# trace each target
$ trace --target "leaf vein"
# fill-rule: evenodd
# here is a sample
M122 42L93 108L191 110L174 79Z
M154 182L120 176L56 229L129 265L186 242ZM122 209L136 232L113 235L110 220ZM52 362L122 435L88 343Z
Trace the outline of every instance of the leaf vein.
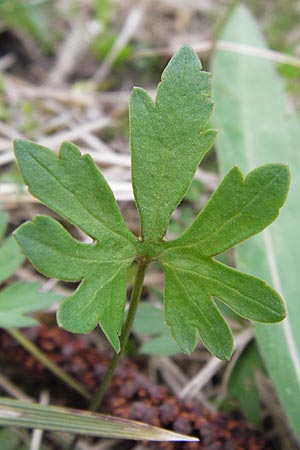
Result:
M46 166L37 158L33 155L31 154L32 159L34 159L37 163L38 164L43 167L45 171L49 173L57 182L60 186L64 189L77 201L84 211L88 213L92 218L110 233L117 235L128 241L132 244L132 241L126 236L125 236L121 233L111 229L102 221L89 210L82 202L80 196L79 197L71 190L66 186L63 183L59 177L58 177ZM69 219L72 224L73 220L68 218L69 217L64 213L60 213ZM81 228L80 225L79 228Z

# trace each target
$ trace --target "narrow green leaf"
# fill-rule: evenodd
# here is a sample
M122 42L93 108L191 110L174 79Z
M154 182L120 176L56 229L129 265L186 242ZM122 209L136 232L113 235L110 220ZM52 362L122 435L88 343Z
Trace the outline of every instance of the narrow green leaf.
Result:
M68 432L69 433L111 438L138 440L167 441L198 441L196 437L191 437L138 422L119 418L112 416L84 411L51 406L45 406L38 404L9 399L0 397L0 425L33 429L34 428L44 430Z
M13 311L8 313L6 312L1 312L0 310L0 328L8 329L15 328L20 328L33 327L39 324L38 320L32 317L28 316L19 315L19 314Z
M59 301L61 296L51 293L43 293L39 291L40 287L40 283L34 283L16 282L1 290L0 295L0 328L16 328L36 325L38 322L34 318L24 315L44 309Z
M0 431L0 446L1 450L23 450L22 446L21 448L20 437L14 432L16 431L12 430L3 428Z
M119 247L119 242L114 242L114 235L103 243L89 244L83 244L72 238L66 230L55 220L46 216L36 216L34 221L25 223L15 232L16 239L25 252L34 266L41 272L48 276L70 281L77 281L84 280L73 295L63 301L59 307L57 316L59 325L69 331L77 333L90 333L99 323L116 352L120 349L118 336L121 330L126 298L125 279L125 272L131 263L134 256L134 246L125 239L123 247Z
M153 337L142 344L139 348L139 352L145 355L149 355L170 356L175 355L180 353L181 351L169 330L169 328L165 326L165 331L161 334Z
M289 186L289 171L287 165L269 164L260 167L250 172L244 180L241 171L236 167L231 169L209 201L190 227L180 238L172 242L173 246L184 245L194 245L201 254L209 256L219 254L248 238L261 231L278 216L279 210L286 198Z
M11 276L12 276L22 263L25 258L16 242L13 237L9 237L1 244L0 249L0 283L1 283Z
M134 329L136 333L141 334L145 336L157 335L163 332L166 328L164 323L163 314L163 310L149 302L140 302L137 312L134 324Z
M6 228L8 220L7 214L3 211L0 208L0 241L3 238Z
M299 249L300 233L299 227L300 169L299 147L300 135L299 117L292 117L287 113L283 82L279 79L273 63L260 57L246 55L240 53L217 50L213 59L213 70L215 81L214 97L215 101L215 122L219 130L217 145L222 172L226 173L233 164L237 163L243 170L248 171L257 165L272 161L284 161L290 164L292 179L291 187L287 201L279 218L263 235L241 245L237 250L237 262L239 268L263 277L283 295L287 304L287 318L282 324L270 325L256 325L255 330L260 350L269 373L276 387L280 399L288 417L290 425L296 436L300 437L299 417L300 413L300 353L299 322L300 312L299 267L300 253ZM255 21L245 6L239 6L231 16L220 38L225 41L267 48Z
M230 376L227 386L230 396L231 396L238 400L241 409L247 420L257 427L259 427L261 423L261 407L259 393L256 381L256 374L259 372L265 372L264 366L256 345L254 341L247 346L239 357Z
M113 234L115 240L119 240L120 247L125 239L134 242L134 238L127 228L125 224L110 188L89 155L81 155L79 149L74 145L66 142L61 145L58 158L55 153L33 142L22 140L15 140L15 154L25 182L28 186L30 193L63 217L93 238L101 242L109 238Z
M181 200L188 188L198 165L213 143L215 135L214 130L204 131L212 109L212 104L210 99L211 89L209 74L201 71L201 64L195 52L189 47L185 46L173 57L162 75L162 80L159 86L155 104L144 89L135 88L132 93L130 105L130 116L133 188L141 222L141 232L145 241L156 241L162 238L166 231L171 214Z

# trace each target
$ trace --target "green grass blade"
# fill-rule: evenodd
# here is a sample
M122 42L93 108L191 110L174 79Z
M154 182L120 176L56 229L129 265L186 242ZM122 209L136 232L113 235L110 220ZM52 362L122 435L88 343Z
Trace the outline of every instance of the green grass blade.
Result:
M287 318L283 323L272 325L256 325L255 329L259 347L268 370L287 415L291 427L295 434L300 438L300 347L299 330L300 306L299 269L300 251L299 210L300 184L299 180L300 166L299 150L300 130L298 119L294 117L288 117L283 83L276 74L273 63L258 57L220 50L216 50L213 60L215 115L215 124L219 131L217 146L223 175L236 163L245 172L267 162L286 162L290 164L292 180L290 192L286 203L279 218L263 235L241 245L237 250L238 268L265 278L285 298L287 305ZM221 37L222 40L265 48L265 43L253 18L245 6L239 6L229 19Z
M168 441L198 441L197 438L187 436L141 423L106 415L77 410L51 406L45 406L37 404L4 398L0 397L0 425L27 428L31 429L36 428L44 430L69 432L69 433L112 438L139 440Z

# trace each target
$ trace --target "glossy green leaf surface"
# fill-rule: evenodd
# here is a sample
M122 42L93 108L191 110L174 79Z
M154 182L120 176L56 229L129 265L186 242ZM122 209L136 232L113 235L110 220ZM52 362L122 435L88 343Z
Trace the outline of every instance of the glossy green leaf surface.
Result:
M33 326L38 324L38 321L34 318L27 315L29 314L44 309L59 301L61 296L51 293L43 293L39 291L40 286L39 283L34 283L16 282L1 290L0 295L0 327L5 329Z
M279 218L264 234L238 247L236 255L238 268L262 277L285 297L287 308L287 319L280 324L267 326L256 324L255 329L259 348L268 371L276 387L277 392L288 417L290 425L296 435L300 438L300 345L299 332L300 304L299 271L300 249L299 209L300 187L300 154L299 150L300 134L299 118L288 114L284 85L277 74L273 63L258 56L217 50L214 56L212 68L214 75L215 124L219 130L217 144L222 173L225 174L233 164L238 164L243 171L248 171L258 165L274 161L282 161L290 165L292 183L287 201ZM255 21L245 6L239 6L233 13L224 29L220 39L231 42L265 49L266 45Z
M63 144L58 157L51 151L27 141L17 141L15 151L19 166L30 192L55 211L94 239L94 244L83 244L72 238L62 225L49 217L39 216L19 228L16 233L17 240L37 269L48 276L70 281L82 281L74 294L63 302L58 311L58 323L69 331L87 333L99 323L114 349L119 352L119 336L123 320L125 301L125 273L134 259L145 264L155 260L161 262L166 275L165 290L165 320L180 348L189 354L195 348L199 335L206 348L219 358L229 359L233 348L232 334L213 298L217 298L242 317L255 321L276 322L284 318L285 310L281 297L261 280L239 272L215 261L212 257L259 232L276 218L286 196L289 185L289 170L284 164L270 164L254 170L245 178L236 166L231 170L203 210L183 235L174 241L166 241L165 234L171 214L187 190L200 161L212 144L216 132L204 130L212 108L210 97L210 76L201 70L201 64L195 52L185 45L171 60L163 74L154 103L143 89L134 89L131 97L130 114L133 188L141 222L141 235L138 240L128 231L109 187L89 156L81 156L79 150L71 144Z
M135 88L132 93L130 105L130 120L133 188L141 222L141 234L145 241L156 241L162 238L166 231L171 214L182 199L190 184L198 165L213 143L215 136L215 130L203 131L212 111L210 74L201 71L201 64L197 56L190 47L185 46L173 57L163 73L161 82L158 89L155 102L153 102L148 93L141 88Z

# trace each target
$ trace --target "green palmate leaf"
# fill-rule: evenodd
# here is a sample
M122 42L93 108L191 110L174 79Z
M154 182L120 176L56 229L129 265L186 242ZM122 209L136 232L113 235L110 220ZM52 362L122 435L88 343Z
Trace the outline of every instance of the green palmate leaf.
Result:
M183 351L190 353L194 350L197 341L196 332L198 331L203 344L216 356L222 359L229 359L233 349L233 344L231 332L211 297L216 297L241 316L248 319L265 322L274 322L282 320L285 315L284 305L279 295L261 280L239 272L202 255L194 250L187 247L165 251L161 257L166 276L165 298L166 304L166 321L170 327L175 338Z
M55 303L61 299L61 296L51 293L45 293L39 292L40 283L35 283L15 282L1 291L0 294L0 328L7 328L5 329L32 326L36 325L38 321L32 317L26 315L27 314L44 309Z
M177 266L165 261L164 266L166 276L165 297L166 322L171 328L172 334L184 352L191 353L195 348L197 341L197 330L205 347L213 354L221 359L229 359L233 350L233 340L231 332L228 326L222 317L218 309L210 297L210 291L204 287L198 274L190 270L178 270ZM175 255L171 254L171 258Z
M221 300L236 313L245 318L265 322L274 322L282 320L285 314L284 306L279 295L262 281L213 261L210 257L222 252L252 235L259 232L275 218L286 197L289 185L289 171L285 165L270 164L252 171L245 180L237 167L233 168L227 175L205 207L187 231L179 238L166 244L170 249L163 252L161 258L166 274L166 320L170 327L175 338L183 350L190 353L197 343L196 334L197 329L205 346L214 354L223 359L229 358L232 352L232 338L230 330L210 297L214 296Z
M215 122L219 130L217 146L222 174L226 173L233 164L237 163L243 170L247 171L260 164L282 160L290 164L292 179L291 188L287 201L279 218L264 234L240 246L236 252L238 268L262 277L279 291L285 297L287 308L287 318L283 323L267 326L256 323L255 328L258 345L267 369L275 385L279 397L288 417L290 425L295 434L300 438L299 418L300 414L300 341L299 337L300 297L299 272L300 248L299 208L300 188L300 165L299 150L300 134L299 117L290 115L287 110L287 104L283 82L279 77L272 62L259 56L266 45L255 20L246 7L242 5L235 9L223 31L221 40L258 48L257 55L217 50L213 59L213 69L215 81L214 97L215 101Z
M44 216L37 216L33 222L28 222L20 227L16 233L16 239L29 256L32 263L45 275L69 281L83 281L74 294L62 302L58 311L58 322L64 329L78 333L87 333L93 330L99 323L115 350L119 350L119 341L118 336L121 330L126 298L125 281L125 273L130 264L134 255L132 248L128 245L119 249L112 238L106 242L93 244L83 244L72 238L62 226L52 218Z
M32 222L28 222L20 227L16 233L16 239L27 254L34 265L45 275L69 281L83 281L74 294L62 303L58 311L58 322L64 328L70 331L80 333L89 333L99 322L107 337L116 351L120 349L118 335L120 334L126 297L125 284L125 273L135 254L135 239L126 227L110 188L88 155L81 156L77 148L70 144L63 144L58 159L53 152L35 144L24 141L16 141L16 152L19 165L31 192L57 212L76 225L96 240L93 244L83 244L73 239L59 223L48 217L39 216Z
M210 74L201 71L201 65L197 56L190 47L185 46L174 56L162 75L162 79L154 104L147 92L139 88L134 89L131 97L130 110L132 165L133 188L141 221L141 232L145 241L157 241L164 236L171 214L183 197L201 160L213 143L215 135L213 130L203 131L212 111Z
M139 284L149 261L160 260L166 274L165 297L165 318L180 348L189 353L195 348L198 333L206 347L216 356L228 360L233 350L232 334L214 301L213 296L219 299L236 313L248 319L265 322L275 322L284 319L285 310L280 296L261 280L241 273L215 261L212 257L259 232L276 218L286 196L289 183L288 167L279 164L267 165L251 172L245 180L238 168L232 168L206 206L187 231L178 239L168 242L164 238L171 214L184 195L201 160L212 144L216 132L204 130L212 108L209 75L201 70L200 60L190 47L185 46L174 56L164 72L154 104L145 91L138 89L133 90L130 108L133 188L141 220L141 236L138 241L127 229L110 189L89 156L81 156L77 148L70 144L63 144L58 157L49 150L27 141L16 141L16 156L25 181L28 185L30 192L70 222L80 228L96 241L92 244L83 244L72 238L62 226L53 219L41 216L19 228L16 233L17 240L35 266L46 275L69 281L82 281L75 293L63 302L58 311L58 323L69 331L85 333L91 331L98 322L116 351L120 349L119 338L125 305L125 272L135 258L138 262ZM133 290L135 302L141 286L137 284Z

